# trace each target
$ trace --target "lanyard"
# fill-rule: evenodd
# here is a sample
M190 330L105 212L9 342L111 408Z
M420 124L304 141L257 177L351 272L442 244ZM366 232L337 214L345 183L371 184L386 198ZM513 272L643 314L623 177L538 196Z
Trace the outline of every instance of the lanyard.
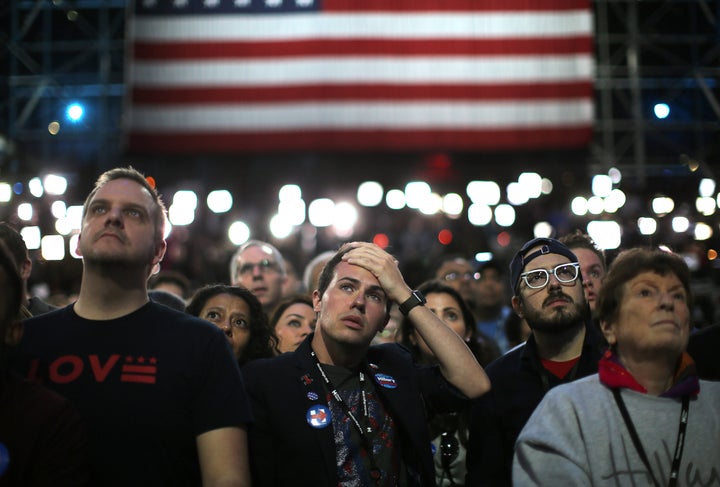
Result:
M689 412L689 396L685 394L682 398L682 408L679 423L679 427L670 476L668 483L668 487L675 487L677 483L680 464L683 452ZM618 388L612 389L613 395L622 415L632 439L633 443L651 478L653 483L656 487L660 486L652 471L646 454L643 448L636 430Z
M369 419L367 398L365 390L365 375L361 370L359 373L359 379L361 391L363 414L365 418L366 428L362 427L358 419L352 412L350 408L342 398L338 391L327 376L314 351L311 351L311 355L319 371L328 390L354 425L360 437L370 463L371 476L377 483L380 479L381 474L375 463L372 451L372 446L368 434L373 432Z

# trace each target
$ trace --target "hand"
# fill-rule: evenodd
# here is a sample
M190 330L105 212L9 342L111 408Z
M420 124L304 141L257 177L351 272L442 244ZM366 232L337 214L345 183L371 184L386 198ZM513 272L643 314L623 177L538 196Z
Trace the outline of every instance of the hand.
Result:
M374 275L378 280L388 297L388 298L397 302L401 302L410 297L411 291L410 287L406 284L398 266L398 261L390 254L375 244L367 242L351 242L343 245L340 250L344 250L349 247L352 249L343 256L343 261L362 267Z

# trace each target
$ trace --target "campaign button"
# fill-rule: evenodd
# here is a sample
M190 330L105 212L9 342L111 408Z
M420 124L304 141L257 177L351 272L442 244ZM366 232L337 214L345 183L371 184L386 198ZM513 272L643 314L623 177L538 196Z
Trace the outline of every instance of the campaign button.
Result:
M391 376L384 374L375 374L375 378L379 385L385 388L392 389L397 388L397 383L395 379Z
M319 429L327 427L330 423L331 419L331 412L327 406L317 404L319 405L314 405L309 408L306 415L306 419L309 425L315 428Z

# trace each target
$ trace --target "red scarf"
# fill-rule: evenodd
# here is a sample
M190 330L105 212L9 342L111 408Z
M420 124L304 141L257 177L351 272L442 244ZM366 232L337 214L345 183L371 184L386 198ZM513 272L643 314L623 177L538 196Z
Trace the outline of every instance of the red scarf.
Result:
M611 350L607 350L599 362L598 369L600 381L609 388L626 388L643 393L647 393L647 391L630 373L621 363L615 353ZM680 397L684 395L689 395L694 396L698 394L700 389L694 361L689 354L683 352L673 379L673 383L671 387L659 396L664 397Z

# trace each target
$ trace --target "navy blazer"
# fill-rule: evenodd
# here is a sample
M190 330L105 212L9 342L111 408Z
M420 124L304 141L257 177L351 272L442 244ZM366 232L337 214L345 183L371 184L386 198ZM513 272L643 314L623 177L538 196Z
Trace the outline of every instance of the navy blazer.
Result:
M312 333L295 352L289 352L277 357L252 361L243 368L242 373L255 420L248 428L248 438L253 486L336 486L338 482L333 427L315 428L308 423L306 416L311 406L321 404L327 406L325 385L311 356ZM369 347L367 359L371 367L371 374L376 382L375 374L385 374L396 380L397 388L386 388L375 384L375 391L398 428L398 438L409 485L434 486L435 479L428 425L429 417L436 413L460 410L469 404L468 398L443 378L438 367L417 366L413 362L409 351L396 343Z

